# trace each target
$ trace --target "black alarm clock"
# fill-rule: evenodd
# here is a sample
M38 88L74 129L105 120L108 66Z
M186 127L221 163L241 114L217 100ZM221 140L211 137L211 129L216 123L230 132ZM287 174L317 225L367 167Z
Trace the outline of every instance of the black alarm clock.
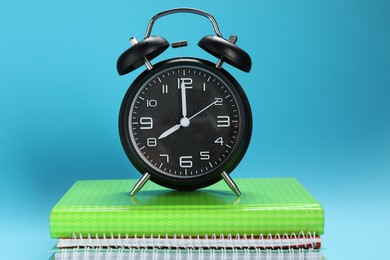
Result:
M119 117L119 132L122 145L129 159L142 175L130 194L135 195L149 179L160 185L178 190L193 190L208 186L224 179L231 189L239 196L240 192L237 186L229 175L242 159L249 145L252 129L252 118L249 102L240 84L221 66L225 62L248 73L251 68L251 59L247 53L235 45L237 37L233 35L228 39L224 39L213 16L203 11L190 8L176 8L159 13L150 20L144 40L138 42L133 36L130 40L132 46L121 55L117 62L118 74L124 75L143 65L147 68L130 86L121 105ZM181 57L165 60L154 65L150 61L168 48L170 44L162 36L150 36L153 25L156 20L166 15L185 12L205 16L211 21L216 34L203 37L197 45L219 59L217 63L192 57L185 58ZM186 41L172 43L172 47L182 47L187 45Z

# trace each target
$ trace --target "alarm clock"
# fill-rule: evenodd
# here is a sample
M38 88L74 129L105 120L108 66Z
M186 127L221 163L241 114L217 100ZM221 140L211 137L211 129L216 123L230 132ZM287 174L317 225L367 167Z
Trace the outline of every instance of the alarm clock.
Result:
M233 35L228 39L223 38L216 21L209 13L197 9L187 8L176 8L159 13L150 20L144 39L138 42L134 36L130 40L132 46L121 55L117 62L118 74L124 75L145 64L146 70L139 75L131 85L123 98L119 115L119 131L121 143L128 158L142 175L130 193L133 197L148 180L169 188L180 190L193 190L209 186L223 179L236 195L241 195L240 190L229 175L242 159L249 145L252 129L252 119L250 105L242 88L235 78L221 67L225 62L245 72L250 72L252 60L249 55L236 45L237 37ZM199 41L198 46L219 59L216 63L193 57L179 57L165 60L153 65L150 61L166 50L170 45L167 40L160 36L151 36L152 27L157 19L176 13L190 13L204 16L210 20L216 35L207 35ZM172 43L172 47L182 47L187 45L186 41Z

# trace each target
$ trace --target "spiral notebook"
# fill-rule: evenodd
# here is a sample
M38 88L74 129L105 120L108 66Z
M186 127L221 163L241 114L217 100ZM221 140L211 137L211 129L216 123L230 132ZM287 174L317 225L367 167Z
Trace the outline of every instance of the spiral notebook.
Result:
M136 180L97 180L76 182L51 211L50 220L50 228L51 236L58 239L57 248L188 248L192 249L213 248L233 249L238 248L278 249L291 249L320 248L321 242L320 236L324 230L324 211L320 203L295 179L289 178L259 179L235 179L243 194L237 198L224 183L220 182L202 190L187 192L178 192L163 188L150 182L134 197L129 197L129 192Z
M233 250L199 249L195 250L189 249L125 249L121 248L117 249L85 249L75 248L73 249L57 249L53 250L56 251L50 260L126 260L133 259L174 260L187 260L191 259L204 260L291 260L295 259L306 260L323 260L325 259L318 250L306 249L308 250L300 249L296 250L292 249L284 250L259 250L239 249Z

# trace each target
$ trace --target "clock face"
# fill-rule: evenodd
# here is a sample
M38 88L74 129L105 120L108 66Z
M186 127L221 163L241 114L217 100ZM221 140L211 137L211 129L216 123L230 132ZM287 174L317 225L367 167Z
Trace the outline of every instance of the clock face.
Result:
M251 118L249 105L241 88L235 80L225 71L214 69L212 64L205 61L193 59L176 59L157 64L151 71L147 71L140 75L130 88L123 101L119 121L122 144L129 158L141 173L148 172L152 180L164 186L179 189L192 189L207 186L221 179L220 175L223 171L230 173L241 159L247 148L251 133Z

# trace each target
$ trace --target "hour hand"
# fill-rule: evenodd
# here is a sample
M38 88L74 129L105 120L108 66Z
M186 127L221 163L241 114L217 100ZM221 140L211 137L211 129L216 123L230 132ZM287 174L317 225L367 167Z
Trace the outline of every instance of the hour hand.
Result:
M175 125L164 132L157 138L160 139L161 139L166 137L178 130L180 129L180 124L177 124Z
M180 127L188 127L190 123L190 119L186 118L188 117L183 117L180 121L180 123L175 125L164 132L157 138L160 139L161 139L166 137L171 134L180 129Z

